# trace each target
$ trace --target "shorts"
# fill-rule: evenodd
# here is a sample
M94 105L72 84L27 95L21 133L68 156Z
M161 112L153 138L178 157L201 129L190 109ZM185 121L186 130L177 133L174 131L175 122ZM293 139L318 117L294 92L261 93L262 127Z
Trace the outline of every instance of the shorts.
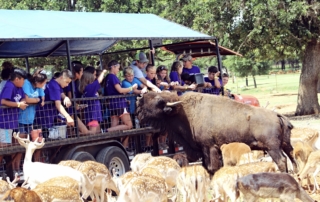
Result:
M98 127L99 125L99 124L97 120L94 120L90 121L87 125L87 126L92 127Z
M19 123L19 132L25 134L30 134L33 129L32 124L25 124Z
M12 138L13 130L11 129L0 129L0 142L2 143L6 143L11 144L12 142Z
M128 108L119 108L115 109L109 109L109 110L111 117L114 116L118 116L120 117L124 114L129 114L128 111L129 111Z

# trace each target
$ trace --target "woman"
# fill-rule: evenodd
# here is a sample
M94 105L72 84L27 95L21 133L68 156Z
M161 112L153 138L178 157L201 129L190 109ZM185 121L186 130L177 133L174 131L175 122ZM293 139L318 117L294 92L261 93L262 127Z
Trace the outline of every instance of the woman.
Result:
M79 90L82 95L83 98L98 98L99 96L98 92L100 88L100 84L102 81L106 72L104 69L97 79L95 79L95 75L89 72L85 71L80 81L80 83ZM101 107L100 100L88 100L83 103L88 105L84 110L85 123L89 128L90 132L91 132L95 134L100 132L100 127L99 122L103 121L102 120Z
M110 112L111 118L111 127L107 131L129 130L133 127L132 121L130 115L127 111L128 111L128 105L125 97L118 97L116 98L110 98L109 102L109 106L108 108ZM117 76L120 66L118 62L113 60L108 63L109 74L106 76L105 93L109 96L113 96L126 94L137 88L137 84L127 88L121 88L120 81ZM124 137L122 142L128 153L128 154L132 155L129 150L128 146L128 137ZM118 123L121 119L121 124Z

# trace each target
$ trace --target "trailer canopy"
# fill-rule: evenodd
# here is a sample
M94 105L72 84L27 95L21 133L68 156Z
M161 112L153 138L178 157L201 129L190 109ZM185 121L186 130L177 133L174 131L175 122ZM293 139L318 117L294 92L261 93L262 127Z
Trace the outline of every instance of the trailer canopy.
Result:
M208 41L189 41L187 42L175 43L162 46L162 50L168 51L178 55L187 53L192 55L192 57L197 58L197 57L216 56L217 54L217 50L216 45L214 42ZM240 53L236 52L225 47L219 45L219 54L222 55L231 55L242 56Z
M119 40L177 39L215 39L214 37L195 31L187 27L169 21L153 14L140 14L89 12L73 12L51 11L27 10L0 10L0 58L27 57L66 56L66 41L69 40L70 48L70 55L98 55L104 52Z

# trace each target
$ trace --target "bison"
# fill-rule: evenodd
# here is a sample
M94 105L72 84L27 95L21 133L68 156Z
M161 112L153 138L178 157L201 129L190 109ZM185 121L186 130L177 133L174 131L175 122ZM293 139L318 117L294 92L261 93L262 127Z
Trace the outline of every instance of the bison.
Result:
M286 158L282 152L282 149L293 163L296 170L296 164L292 156L293 148L290 142L291 129L293 128L292 124L283 116L275 112L263 108L255 107L240 103L224 97L193 92L186 93L180 97L173 93L168 92L156 93L151 92L138 99L136 113L142 124L148 124L157 129L162 133L168 132L169 137L182 145L189 159L193 161L202 158L204 167L212 174L221 167L221 153L220 149L221 145L233 142L241 142L249 145L252 150L266 150L279 167L280 171L287 172Z

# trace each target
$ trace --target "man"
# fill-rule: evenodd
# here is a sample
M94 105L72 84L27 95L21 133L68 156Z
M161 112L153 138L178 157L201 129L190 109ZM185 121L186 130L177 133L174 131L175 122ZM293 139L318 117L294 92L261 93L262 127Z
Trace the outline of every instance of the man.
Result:
M183 68L182 74L183 73L193 74L200 73L200 68L197 66L192 65L192 56L189 54L185 54L181 59L183 63L184 67Z
M141 52L139 53L137 53L135 59L130 66L132 67L134 75L134 77L138 78L141 82L150 88L154 91L157 92L161 92L161 91L157 86L153 84L145 78L145 76L142 71L146 67L149 62L149 61L146 56L145 53Z

